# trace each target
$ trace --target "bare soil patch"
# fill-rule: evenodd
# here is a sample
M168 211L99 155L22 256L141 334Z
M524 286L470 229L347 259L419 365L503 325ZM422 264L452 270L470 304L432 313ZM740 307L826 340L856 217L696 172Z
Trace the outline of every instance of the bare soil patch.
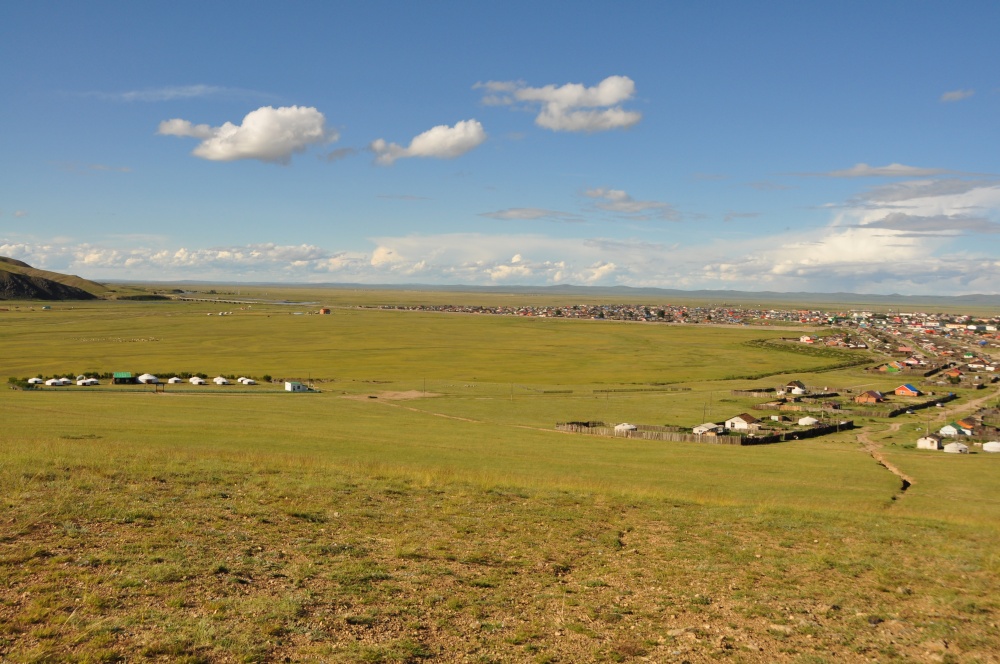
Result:
M440 394L431 392L425 392L417 390L411 390L407 391L382 391L373 393L346 395L342 398L357 400L362 400L375 398L393 401L407 400L436 397L441 396Z

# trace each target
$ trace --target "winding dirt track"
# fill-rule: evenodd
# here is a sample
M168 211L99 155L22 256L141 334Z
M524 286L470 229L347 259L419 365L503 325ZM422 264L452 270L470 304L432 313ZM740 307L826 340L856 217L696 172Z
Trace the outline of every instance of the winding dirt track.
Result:
M903 484L899 496L911 486L916 483L914 479L885 458L878 442L872 440L867 432L861 430L856 437L875 461L900 478ZM966 411L978 408L991 400L1000 396L1000 388L990 393L968 402L938 410L938 414L948 418L960 411ZM898 420L891 423L887 432L897 432L905 422Z

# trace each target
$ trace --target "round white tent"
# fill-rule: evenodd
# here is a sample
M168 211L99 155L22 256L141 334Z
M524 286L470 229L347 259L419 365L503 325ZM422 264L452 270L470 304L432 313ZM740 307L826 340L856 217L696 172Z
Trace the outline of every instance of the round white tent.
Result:
M958 442L953 442L944 446L943 450L945 453L962 454L968 454L968 448L965 444Z
M170 384L179 384L185 382L181 378L174 376L176 377L172 377L166 381Z
M53 378L45 381L45 385L50 386L60 386L63 384L60 378Z
M996 441L991 441L983 444L982 448L984 452L995 453L1000 453L1000 442Z
M138 382L145 384L154 384L159 383L158 378L152 374L144 373L137 378Z
M228 385L229 381L223 376L219 376L215 378L214 377L213 382L217 385Z
M615 434L625 434L638 429L635 425L628 423L622 423L615 425L614 430Z
M191 378L189 382L194 385L205 385L206 383L207 382L203 379L197 376Z
M819 423L819 419L809 416L798 419L798 425L803 426L811 426L815 425Z
M36 377L32 377L34 378L29 378L27 382L33 385L42 384L45 382L43 379Z

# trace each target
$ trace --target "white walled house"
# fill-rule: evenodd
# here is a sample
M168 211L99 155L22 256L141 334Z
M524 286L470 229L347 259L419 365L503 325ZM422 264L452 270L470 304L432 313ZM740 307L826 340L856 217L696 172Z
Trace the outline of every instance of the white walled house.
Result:
M749 414L743 413L725 421L724 426L726 430L747 431L759 429L759 420Z
M940 436L934 434L930 434L917 440L916 443L917 449L938 450L942 450L942 440Z
M692 433L696 435L717 434L722 432L724 428L720 425L712 422L708 422L692 428Z
M310 391L310 388L302 383L297 381L287 381L284 383L285 387L285 391L294 392L306 392Z

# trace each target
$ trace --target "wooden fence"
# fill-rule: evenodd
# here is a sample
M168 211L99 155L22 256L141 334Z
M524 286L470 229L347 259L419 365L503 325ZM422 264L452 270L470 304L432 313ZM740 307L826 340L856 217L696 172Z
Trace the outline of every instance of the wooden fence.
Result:
M834 424L822 425L800 430L794 430L762 436L700 435L669 431L649 430L653 428L669 428L650 425L636 425L638 429L625 432L615 432L614 427L602 426L587 426L583 422L556 423L556 430L592 435L654 441L703 443L742 446L768 444L792 440L811 438L854 428L854 421L846 421Z

